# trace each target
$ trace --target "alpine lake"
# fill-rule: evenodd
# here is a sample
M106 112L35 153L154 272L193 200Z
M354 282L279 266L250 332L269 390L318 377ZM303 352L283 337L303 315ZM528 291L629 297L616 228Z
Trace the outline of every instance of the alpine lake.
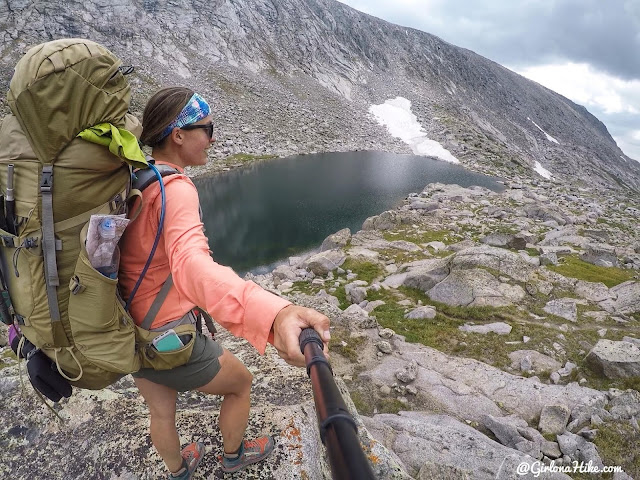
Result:
M247 272L265 273L292 256L317 249L327 236L347 227L354 233L360 230L365 219L396 207L412 192L420 193L428 183L458 184L465 187L476 185L500 192L504 187L496 178L468 171L458 165L421 156L392 154L383 152L356 152L301 155L258 162L210 177L202 177L193 179L199 193L206 233L215 262L229 266L242 275Z

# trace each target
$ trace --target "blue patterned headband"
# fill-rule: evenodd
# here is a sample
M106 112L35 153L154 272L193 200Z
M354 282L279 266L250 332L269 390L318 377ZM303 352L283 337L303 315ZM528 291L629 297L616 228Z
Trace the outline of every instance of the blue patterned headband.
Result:
M171 133L174 128L180 128L190 124L192 124L204 118L210 114L211 110L207 102L198 94L194 93L193 95L173 122L168 125L163 132L159 140L163 139Z

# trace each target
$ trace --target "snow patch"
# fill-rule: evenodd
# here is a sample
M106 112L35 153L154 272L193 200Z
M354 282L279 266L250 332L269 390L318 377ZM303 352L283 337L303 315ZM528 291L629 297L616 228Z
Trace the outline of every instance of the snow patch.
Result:
M545 135L548 140L557 144L559 144L559 143L555 138L551 136L538 125L532 120L528 117L526 118L531 121L535 127L536 127Z
M411 103L408 99L401 97L397 97L394 99L388 100L384 103L379 105L370 105L369 111L380 125L386 126L390 134L395 137L400 139L411 147L414 154L424 156L431 156L452 163L460 163L458 159L454 156L438 142L428 138L417 119L416 115L411 112Z
M547 179L551 179L551 172L550 172L543 167L540 163L541 162L536 161L535 164L534 169L538 174Z

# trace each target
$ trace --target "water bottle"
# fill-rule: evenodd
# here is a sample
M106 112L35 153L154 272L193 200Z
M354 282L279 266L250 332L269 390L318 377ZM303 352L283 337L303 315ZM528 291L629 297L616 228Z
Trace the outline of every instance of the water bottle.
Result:
M111 239L115 238L116 234L116 223L114 219L107 217L102 220L99 225L99 229L98 230L101 237L107 239Z
M107 277L113 279L117 278L118 274L120 255L119 249L114 239L116 238L116 223L114 219L107 217L102 220L98 227L98 231L101 238L108 242L110 241L114 243L114 250L109 264L97 268L96 270Z

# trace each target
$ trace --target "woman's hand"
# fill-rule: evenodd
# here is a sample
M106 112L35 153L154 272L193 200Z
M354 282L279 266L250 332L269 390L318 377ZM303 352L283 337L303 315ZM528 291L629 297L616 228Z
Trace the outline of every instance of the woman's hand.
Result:
M329 326L330 322L329 318L313 309L294 305L289 305L281 310L277 315L273 323L274 339L273 344L278 351L279 355L289 364L297 366L305 366L305 359L300 350L299 337L303 329L310 327L315 329L318 333L324 344L324 353L328 358L328 344L330 337Z

